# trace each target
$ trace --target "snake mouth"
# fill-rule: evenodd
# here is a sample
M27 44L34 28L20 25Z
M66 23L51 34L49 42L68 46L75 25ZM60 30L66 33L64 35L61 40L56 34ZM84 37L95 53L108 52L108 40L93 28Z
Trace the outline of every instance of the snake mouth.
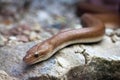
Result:
M28 65L34 64L35 60L36 59L31 59L26 56L23 58L23 61Z
M36 63L37 60L33 59L34 60L28 60L23 58L23 60L27 65L31 65L35 63Z
M43 60L44 56L42 56L44 55L40 56L37 58L28 58L28 56L25 56L23 59L23 60L27 65L31 65L41 61Z

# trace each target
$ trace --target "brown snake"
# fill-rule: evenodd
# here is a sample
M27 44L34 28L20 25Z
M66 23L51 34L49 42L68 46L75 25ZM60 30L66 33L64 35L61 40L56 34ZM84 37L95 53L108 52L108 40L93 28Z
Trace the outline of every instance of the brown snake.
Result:
M68 30L60 32L48 39L40 43L39 43L31 48L31 49L28 50L26 55L23 59L24 62L28 64L34 64L38 62L43 61L49 58L59 50L62 48L63 48L71 44L80 43L90 43L97 42L101 40L102 40L103 37L105 33L105 23L109 23L116 26L120 26L120 16L111 12L106 9L102 8L97 8L97 9L93 6L88 6L88 4L80 4L82 5L78 5L78 13L81 10L89 13L85 14L83 14L81 18L82 22L82 24L84 28L71 30ZM94 14L91 14L92 13Z

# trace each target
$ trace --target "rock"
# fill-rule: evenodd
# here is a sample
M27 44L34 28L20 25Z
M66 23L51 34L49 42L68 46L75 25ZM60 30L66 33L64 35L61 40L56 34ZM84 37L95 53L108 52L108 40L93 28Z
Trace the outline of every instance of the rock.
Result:
M107 36L111 36L115 34L113 30L114 29L108 29L110 28L106 29L106 31L105 31Z
M28 37L24 35L18 35L17 38L18 41L27 42L29 41Z
M82 25L78 24L76 24L75 27L77 29L82 28Z
M16 41L18 39L14 36L10 36L9 39L10 40L12 40Z
M45 23L50 24L52 23L52 17L50 15L50 13L49 15L46 11L42 10L39 10L41 11L37 12L37 17L38 15L37 19L38 17L39 21L45 25L47 24Z
M43 31L42 30L41 25L37 23L30 29L37 32Z
M22 59L26 53L26 51L34 45L38 43L38 42L35 43L33 42L21 44L9 46L7 46L0 48L0 70L4 70L10 75L20 79L21 80L44 80L80 80L78 79L87 80L95 80L93 79L100 80L104 79L106 80L110 80L116 78L114 79L119 80L120 78L120 56L119 51L120 53L120 43L113 43L110 38L111 37L105 36L103 40L101 42L92 44L78 44L69 46L59 51L53 56L47 60L37 64L29 66L24 63Z
M120 67L119 61L108 61L104 59L96 58L92 58L91 62L87 65L83 66L77 66L72 69L68 72L66 77L68 78L64 80L74 80L72 79L77 80L120 80L120 72L119 65Z
M2 70L0 70L0 80L18 80L18 79L10 76L4 71Z
M42 40L44 40L51 37L53 36L48 32L42 32L40 35ZM44 38L43 39L43 37L44 37Z
M9 28L10 29L14 26L12 25L6 25L2 23L0 23L0 32L1 34L6 36L10 34L9 32Z
M28 36L30 34L30 30L25 30L24 29L23 34Z
M120 41L120 37L116 36L118 35L113 35L111 38L112 42Z
M19 44L22 44L22 42L20 42L17 40L9 40L6 45L11 46Z
M12 28L12 29L9 30L9 34L12 35L20 35L24 34L24 31L28 31L29 30L30 32L30 26L23 24L25 25L17 25L17 26Z
M6 45L5 44L5 43L7 40L5 37L0 34L0 46Z
M32 31L29 36L30 41L36 40L38 35L36 32Z
M13 23L13 22L10 18L8 19L3 21L3 22L5 25L9 25Z
M116 29L118 30L115 30L116 36L117 34L120 38L120 29Z

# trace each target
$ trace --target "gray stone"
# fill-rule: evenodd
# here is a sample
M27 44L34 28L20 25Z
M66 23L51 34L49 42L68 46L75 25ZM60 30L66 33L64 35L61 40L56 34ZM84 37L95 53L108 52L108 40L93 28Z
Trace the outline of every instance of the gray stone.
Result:
M0 80L18 80L18 79L10 76L4 71L2 70L0 70Z
M3 36L0 34L0 46L4 46L6 41L8 40Z
M81 79L84 80L103 80L105 77L105 80L110 80L115 78L116 80L120 79L120 56L119 51L120 53L120 42L118 41L115 43L113 43L110 37L106 36L105 36L101 42L90 44L77 44L69 46L59 51L53 56L47 60L36 64L34 65L29 66L24 63L22 59L26 53L27 50L34 45L38 43L39 42L33 42L9 46L1 47L0 50L0 70L4 70L6 72L10 75L20 79L21 80L28 80L26 79L33 80L74 80L72 79L77 80Z

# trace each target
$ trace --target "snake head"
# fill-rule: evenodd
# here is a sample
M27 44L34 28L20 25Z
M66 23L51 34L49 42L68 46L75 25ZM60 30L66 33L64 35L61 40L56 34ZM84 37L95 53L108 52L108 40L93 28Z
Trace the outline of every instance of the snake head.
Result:
M48 55L47 55L51 50L51 45L50 45L47 43L43 42L43 43L38 44L34 46L27 51L27 53L23 59L23 61L27 64L32 65L30 64L35 64L36 63L44 60L48 58Z

